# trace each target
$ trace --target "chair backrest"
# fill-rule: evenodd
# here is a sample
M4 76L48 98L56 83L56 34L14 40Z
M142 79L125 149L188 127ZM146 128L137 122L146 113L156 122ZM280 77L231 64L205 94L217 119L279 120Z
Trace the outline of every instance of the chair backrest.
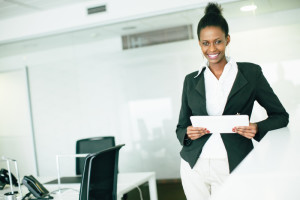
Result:
M125 145L123 144L92 154L88 155L85 161L84 171L83 173L81 186L80 191L79 200L117 200L117 182L119 150Z
M98 152L114 146L115 146L115 138L112 136L108 136L104 137L98 137L82 139L77 141L76 144L76 154L85 153L89 153L87 154ZM76 175L81 175L83 172L84 167L85 163L85 158L76 158Z

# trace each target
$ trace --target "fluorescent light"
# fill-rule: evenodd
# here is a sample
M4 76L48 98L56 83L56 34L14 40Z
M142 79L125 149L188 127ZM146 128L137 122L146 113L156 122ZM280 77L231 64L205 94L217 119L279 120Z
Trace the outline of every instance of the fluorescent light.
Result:
M253 11L257 9L257 6L255 5L247 5L249 6L244 6L239 9L244 12Z

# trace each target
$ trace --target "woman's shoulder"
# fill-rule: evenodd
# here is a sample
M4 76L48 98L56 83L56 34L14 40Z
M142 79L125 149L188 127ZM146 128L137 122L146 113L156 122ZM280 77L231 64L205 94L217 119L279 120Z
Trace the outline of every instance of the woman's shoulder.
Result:
M197 74L200 72L199 71L195 71L191 73L190 73L185 76L185 80L184 81L186 85L191 85L189 86L196 84L196 83L198 79L197 78L201 75Z
M261 69L261 67L257 64L249 62L237 62L238 67L240 68L247 69L245 70L250 69L248 70L253 69Z
M258 64L247 62L237 62L238 68L240 71L250 73L252 72L255 73L261 72L261 68Z
M199 71L196 71L192 72L186 75L186 77L187 79L194 78L198 75Z

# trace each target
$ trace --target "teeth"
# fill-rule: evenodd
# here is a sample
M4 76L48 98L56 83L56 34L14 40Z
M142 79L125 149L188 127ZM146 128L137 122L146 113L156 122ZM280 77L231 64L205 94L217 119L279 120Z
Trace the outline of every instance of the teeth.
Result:
M218 56L218 54L212 54L208 55L210 58L214 58Z

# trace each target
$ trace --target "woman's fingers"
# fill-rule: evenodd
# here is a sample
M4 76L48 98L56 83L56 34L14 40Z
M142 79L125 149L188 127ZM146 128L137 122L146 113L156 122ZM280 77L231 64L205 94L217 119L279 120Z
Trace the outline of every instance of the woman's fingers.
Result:
M238 126L233 128L232 131L237 133L249 139L252 139L258 131L257 124L251 123L250 122L249 126ZM191 126L187 127L187 136L192 140L198 139L199 138L205 134L210 133L210 131L205 128L201 127L196 127Z
M252 139L255 135L257 132L257 125L255 124L250 123L250 125L248 126L241 126L235 127L233 128L233 132L235 132L249 139Z
M205 134L210 132L208 131L210 130L205 129L207 128L199 127L195 127L189 126L187 129L187 134L190 139L194 140L199 138Z

